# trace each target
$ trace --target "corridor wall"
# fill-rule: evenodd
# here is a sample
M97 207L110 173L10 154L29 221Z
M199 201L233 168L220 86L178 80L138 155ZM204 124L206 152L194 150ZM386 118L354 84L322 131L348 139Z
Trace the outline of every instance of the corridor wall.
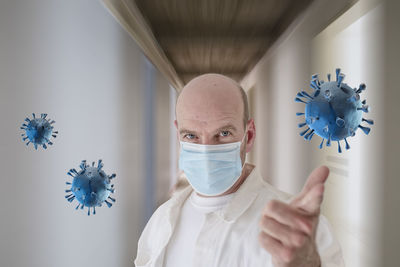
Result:
M376 1L372 0L346 1L330 1L320 0L314 2L290 27L278 40L251 72L242 81L243 88L253 90L255 118L258 133L253 157L265 180L285 191L294 194L300 191L309 173L318 165L325 164L332 170L326 185L325 198L322 212L329 219L342 246L346 266L398 266L396 247L400 239L398 227L399 217L398 206L400 202L397 192L398 188L398 163L397 156L400 151L396 138L400 136L398 118L400 114L399 105L394 104L399 98L398 81L399 74L398 61L398 50L399 32L395 25L399 26L399 4L395 1ZM370 113L364 116L375 120L370 135L366 136L360 130L355 137L349 139L351 149L339 155L335 143L329 148L317 149L321 139L315 136L311 142L302 140L297 125L301 120L294 114L302 110L305 105L294 102L294 97L299 90L308 90L311 75L318 72L325 81L327 72L333 74L336 67L342 67L342 72L346 75L345 82L354 87L365 81L368 90L361 97L366 98L372 109Z
M0 201L0 266L15 267L34 266L99 266L133 266L138 238L148 218L146 214L151 214L166 193L157 193L161 175L159 169L168 172L170 164L156 160L157 151L168 150L169 146L156 132L161 130L160 120L168 121L169 105L157 106L157 98L169 93L169 83L147 61L136 44L102 5L99 1L88 1L34 0L30 1L6 0L0 2L0 138L0 168L1 172ZM103 207L96 209L97 215L87 217L87 211L75 210L76 202L70 203L64 198L65 182L71 180L66 172L71 168L77 168L83 158L91 162L103 159L105 172L109 174L115 172L116 202L112 208ZM44 113L56 121L54 125L59 134L50 148L35 151L32 146L26 147L19 135L23 132L19 128L26 116L31 117L31 112ZM154 148L152 154L147 151L146 129L152 129ZM155 174L149 178L144 167L149 160ZM152 189L146 191L146 178L154 179ZM152 116L146 113L145 103L152 103ZM146 90L153 89L152 99L146 101ZM151 70L153 82L149 85L145 78ZM167 127L163 138L167 138L170 132ZM145 193L154 194L145 199ZM153 127L144 127L149 122Z

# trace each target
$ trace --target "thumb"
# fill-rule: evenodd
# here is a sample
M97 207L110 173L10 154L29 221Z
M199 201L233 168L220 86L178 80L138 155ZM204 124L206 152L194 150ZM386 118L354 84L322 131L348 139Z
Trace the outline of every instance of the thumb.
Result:
M294 198L291 204L306 211L310 213L318 213L323 199L324 188L324 184L329 176L329 170L326 166L322 166L315 169L309 176L302 190L298 196Z

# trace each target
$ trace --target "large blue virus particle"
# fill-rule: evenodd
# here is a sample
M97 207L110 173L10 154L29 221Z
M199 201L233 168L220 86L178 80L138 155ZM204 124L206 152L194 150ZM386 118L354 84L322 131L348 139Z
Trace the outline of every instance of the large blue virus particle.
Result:
M40 118L36 118L35 113L32 113L33 119L26 118L25 121L20 128L26 132L21 134L23 142L29 139L26 144L32 143L37 151L37 146L41 146L45 149L47 149L47 145L54 145L50 140L51 136L56 138L58 131L53 131L53 127L52 124L56 122L54 120L46 119L47 114L42 113Z
M86 165L86 160L83 160L80 166L81 170L79 172L75 169L69 170L68 175L73 177L72 183L68 182L65 183L72 186L68 189L64 191L69 194L64 197L71 203L75 198L79 202L75 209L88 207L88 215L90 215L90 209L93 208L93 214L96 214L95 207L101 207L104 201L110 209L112 202L116 202L114 198L110 197L110 193L114 193L114 186L111 182L111 179L116 178L116 173L109 176L101 169L104 165L100 159L96 168L93 161L92 166Z
M337 141L338 145L338 152L341 153L342 151L339 141L344 139L347 150L350 148L346 138L350 136L354 136L357 129L360 128L364 133L368 135L370 131L369 127L362 126L360 122L365 122L373 126L373 120L366 119L362 118L362 112L369 113L369 107L366 103L366 100L360 101L360 93L366 89L366 85L362 83L358 88L352 88L343 82L345 75L341 73L339 67L336 71L336 81L330 81L330 74L327 74L328 82L318 81L318 74L312 75L310 85L314 92L312 96L304 91L299 92L295 98L295 102L305 103L305 113L298 112L296 115L301 116L305 115L305 121L297 125L300 128L308 126L304 131L300 132L300 136L304 136L304 140L310 140L315 133L323 138L319 148L323 147L324 140L326 140L326 146L330 146L332 141Z

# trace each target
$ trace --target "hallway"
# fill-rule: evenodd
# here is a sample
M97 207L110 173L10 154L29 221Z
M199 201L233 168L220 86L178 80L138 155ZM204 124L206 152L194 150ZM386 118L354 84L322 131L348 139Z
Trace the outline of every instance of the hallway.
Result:
M329 166L330 174L326 186L322 212L328 219L341 246L346 266L357 267L398 267L397 250L400 239L400 194L399 163L400 109L397 102L400 98L398 85L400 54L400 4L394 0L303 0L299 1L257 0L186 1L126 0L72 1L50 0L1 0L0 5L0 105L2 130L0 136L1 201L0 240L0 266L10 267L63 266L134 266L138 239L152 213L169 198L178 180L179 142L174 124L176 99L185 84L198 75L206 73L221 73L237 81L247 93L251 117L256 121L257 137L253 150L247 154L247 161L256 165L266 182L290 194L299 193L311 171L319 165ZM338 66L346 76L344 82L353 88L364 82L367 87L360 97L368 100L371 110L367 117L374 120L370 134L366 135L359 129L354 137L349 138L350 149L338 154L336 141L330 147L318 148L322 138L316 136L310 141L305 141L299 134L297 112L304 112L304 104L293 102L298 91L310 91L311 75L318 73L323 80L329 72L333 77ZM96 210L96 215L87 216L87 210L75 210L76 202L69 203L64 197L65 183L71 180L67 173L72 167L78 169L81 160L94 161L103 160L106 174L116 173L114 196L117 200L109 210L106 205ZM21 124L32 114L48 113L59 133L52 146L37 150L21 141Z

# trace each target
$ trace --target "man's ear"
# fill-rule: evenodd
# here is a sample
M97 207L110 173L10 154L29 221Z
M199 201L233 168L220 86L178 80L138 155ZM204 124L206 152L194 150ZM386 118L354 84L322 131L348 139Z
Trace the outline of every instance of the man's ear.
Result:
M254 119L250 119L247 124L247 136L246 149L246 153L250 152L253 146L255 140L256 134L256 130L255 126Z

